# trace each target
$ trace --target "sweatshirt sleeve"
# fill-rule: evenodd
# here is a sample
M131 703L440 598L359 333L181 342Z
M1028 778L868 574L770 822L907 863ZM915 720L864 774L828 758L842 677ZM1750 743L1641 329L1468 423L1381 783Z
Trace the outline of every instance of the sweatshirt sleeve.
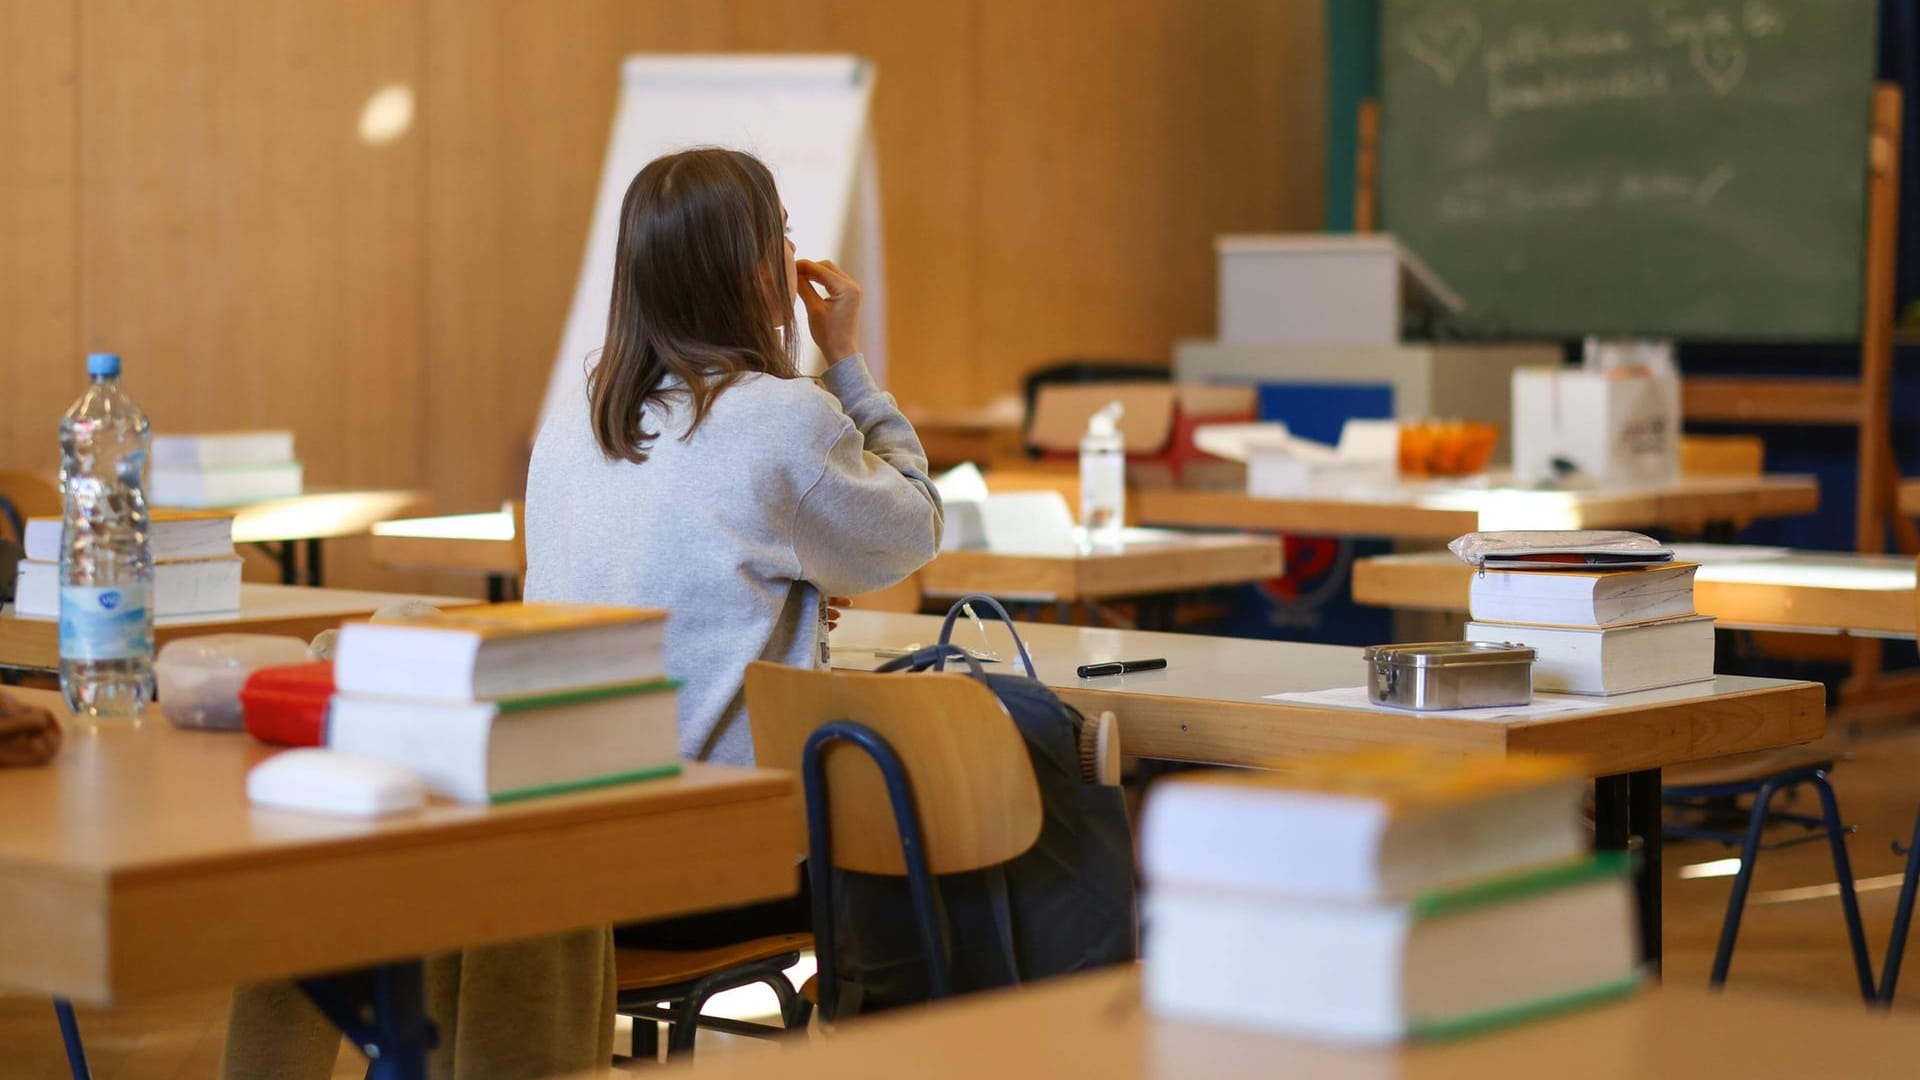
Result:
M926 455L917 435L892 398L876 386L861 355L856 354L834 363L823 376L822 385L839 400L845 414L828 446L824 466L798 501L792 535L801 577L826 593L850 595L890 586L904 579L937 556L943 523L943 506L927 471Z

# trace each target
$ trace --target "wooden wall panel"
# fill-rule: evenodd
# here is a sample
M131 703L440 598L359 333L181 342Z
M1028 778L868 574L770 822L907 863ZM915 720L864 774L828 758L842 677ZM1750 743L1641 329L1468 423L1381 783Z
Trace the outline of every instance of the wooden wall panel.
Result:
M59 413L85 382L77 347L76 281L77 187L76 9L73 0L0 0L0 468L51 469L58 461L56 434Z
M81 207L82 329L85 347L116 349L127 356L127 382L162 432L281 425L294 429L311 486L420 484L423 434L417 422L423 385L421 194L421 143L417 129L381 146L360 141L359 116L369 98L384 87L421 85L420 8L387 0L262 4L246 0L131 5L112 0L87 0L81 20L83 194Z
M434 381L427 407L432 487L445 504L458 508L484 507L520 490L540 405L578 275L618 90L619 60L634 51L718 50L725 47L725 6L693 0L640 4L617 0L567 3L563 9L524 0L429 0L431 166L428 173L429 256L426 271Z
M1024 5L983 0L977 104L977 288L979 397L1009 386L1022 372L1071 355L1167 361L1175 338L1210 334L1214 319L1212 238L1217 232L1313 228L1319 220L1319 193L1313 172L1320 160L1319 101L1318 5L1150 0Z

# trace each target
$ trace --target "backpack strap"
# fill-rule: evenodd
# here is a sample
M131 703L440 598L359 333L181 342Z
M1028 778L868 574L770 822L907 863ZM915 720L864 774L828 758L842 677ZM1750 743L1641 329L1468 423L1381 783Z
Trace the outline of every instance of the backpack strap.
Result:
M922 648L912 653L894 658L873 670L877 673L943 671L945 660L949 657L958 657L966 662L975 678L984 680L986 674L979 661L963 648L942 642Z
M1004 606L995 598L982 594L973 594L961 598L951 606L943 621L938 642L943 646L949 643L955 622L970 605L981 605L991 612L1006 628L1012 639L1019 657L1029 678L1037 679L1036 669L1029 654Z

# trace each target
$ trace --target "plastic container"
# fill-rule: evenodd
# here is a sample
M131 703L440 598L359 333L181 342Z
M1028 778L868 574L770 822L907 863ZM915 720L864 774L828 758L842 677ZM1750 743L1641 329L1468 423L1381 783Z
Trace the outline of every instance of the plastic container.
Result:
M64 414L58 427L63 462L60 477L64 500L58 633L61 690L73 713L86 718L137 718L153 697L153 564L143 483L151 436L149 421L120 385L121 360L117 355L100 353L87 356L88 389Z
M1081 501L1081 525L1085 528L1088 544L1097 547L1118 547L1123 537L1126 491L1126 461L1124 439L1116 428L1124 407L1116 401L1094 413L1089 419L1087 430L1080 443L1079 462Z
M154 664L162 711L172 723L181 728L238 731L245 729L240 693L248 678L258 669L307 661L307 645L296 637L236 633L212 635L175 640L162 649Z
M273 745L299 747L325 745L328 710L334 689L332 662L322 661L260 669L248 679L240 694L247 731L259 740Z

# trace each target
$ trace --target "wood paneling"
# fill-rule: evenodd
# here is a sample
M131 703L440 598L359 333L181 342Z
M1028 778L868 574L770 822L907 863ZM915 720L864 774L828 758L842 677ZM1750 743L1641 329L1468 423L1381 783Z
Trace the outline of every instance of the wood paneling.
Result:
M486 508L519 492L539 404L579 269L624 55L649 51L850 51L874 59L893 383L905 402L964 408L1014 388L1022 373L1060 356L1101 354L1166 359L1175 338L1209 333L1214 315L1212 235L1223 231L1313 227L1319 220L1322 88L1320 5L1252 0L1067 0L1042 5L986 0L926 4L868 0L360 0L207 0L133 6L110 0L0 0L0 392L0 465L52 464L52 419L77 391L82 348L116 348L128 356L129 384L162 429L292 425L313 485L425 486L447 512ZM398 140L369 146L356 134L361 107L387 85L416 93L415 125ZM330 549L330 577L344 586L390 583L366 566L362 544Z
M78 327L76 311L76 14L72 0L0 0L0 456L0 467L48 469L57 462L56 422L60 411L85 380L77 356Z

